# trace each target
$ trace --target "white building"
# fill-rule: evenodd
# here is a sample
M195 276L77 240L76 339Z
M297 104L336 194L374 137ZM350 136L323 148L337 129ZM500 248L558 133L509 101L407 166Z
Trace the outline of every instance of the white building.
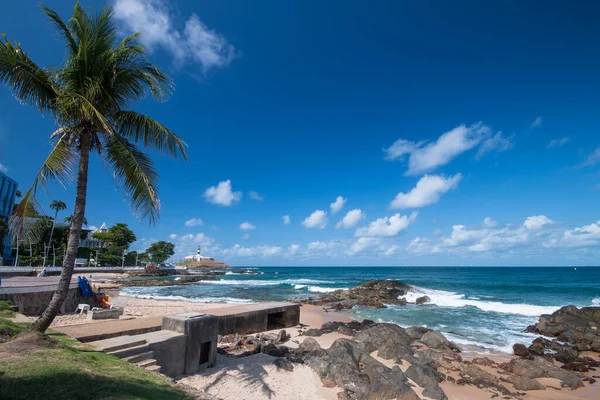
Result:
M87 248L102 248L104 245L104 241L100 240L93 237L95 233L100 232L107 232L108 228L104 222L99 229L94 226L86 227L81 229L87 232L86 236L80 242L80 247Z
M193 255L185 256L183 261L190 262L211 261L215 261L213 257L209 257L203 256L201 254L201 247L198 247L197 254Z

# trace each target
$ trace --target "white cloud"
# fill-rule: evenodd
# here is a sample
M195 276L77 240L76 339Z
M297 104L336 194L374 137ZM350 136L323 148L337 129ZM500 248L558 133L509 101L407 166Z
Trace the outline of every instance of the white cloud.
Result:
M186 227L194 227L201 226L204 224L202 219L198 218L192 218L188 220L184 223L185 228Z
M479 147L477 152L476 159L480 159L489 153L494 152L503 152L508 150L512 148L513 144L512 140L514 135L509 137L503 136L502 132L498 132L493 136L489 138L484 140Z
M597 147L592 153L588 155L584 161L579 165L580 168L583 167L593 166L599 162L600 160L600 147Z
M254 230L256 227L247 221L246 221L242 223L241 223L239 227L240 229L245 231L250 230Z
M310 243L309 244L307 247L309 250L323 250L329 248L329 244L325 242L319 241L315 241Z
M427 239L418 237L414 238L409 244L406 249L409 253L417 255L430 255L440 253L441 249L439 245L433 243Z
M250 238L250 234L247 233L243 235L242 238L242 239L247 240Z
M346 253L350 255L354 255L366 249L370 248L379 244L379 239L374 237L360 237L353 242L349 248Z
M254 191L250 191L249 196L252 199L258 201L262 201L264 200L264 196L260 195L259 193Z
M395 253L399 248L399 246L395 245L393 245L386 248L385 246L383 246L381 248L381 255L384 256L390 256L395 254Z
M309 216L302 221L302 225L308 228L314 228L323 229L328 225L327 213L322 210L316 210Z
M561 137L563 138L555 139L551 140L548 145L547 147L549 148L553 148L560 147L564 145L570 141L570 137Z
M334 214L338 212L342 209L345 204L347 200L341 196L337 196L336 200L332 203L330 205L331 213Z
M442 235L443 233L443 231L441 229L437 228L432 232L433 235L438 236Z
M288 225L291 224L291 220L289 215L284 215L282 218L283 223L284 225Z
M354 226L361 220L365 217L365 215L362 211L361 209L354 209L350 211L344 216L344 217L336 226L336 228L350 228Z
M179 235L173 233L169 235L169 239L175 246L175 251L178 257L182 257L187 255L196 254L198 246L202 247L202 253L205 255L213 255L220 250L214 239L208 236L203 233Z
M212 68L227 66L235 57L235 50L222 35L207 27L196 14L192 14L185 22L183 30L178 29L181 22L167 0L116 0L114 7L114 15L127 33L142 32L140 39L150 49L159 48L171 54L176 65L197 64L205 72Z
M0 164L0 172L5 173L9 172L8 171L8 168L4 165L1 163Z
M390 217L379 218L368 225L370 226L358 228L355 233L355 237L388 237L396 235L407 228L411 222L412 222L416 219L417 213L413 212L410 216L402 216L398 213Z
M540 127L541 126L543 122L543 118L542 116L538 116L533 122L531 126L534 128Z
M205 190L204 196L209 203L211 203L223 206L230 206L234 203L240 201L242 195L241 192L233 192L230 179L229 180L219 182L217 186L212 186Z
M287 255L292 256L297 254L300 248L300 245L296 244L291 244L288 248Z
M492 228L496 226L497 225L497 221L495 221L489 217L485 217L483 221L483 226L490 228Z
M600 245L600 221L570 230L565 231L561 240L554 244L557 244L568 247L583 247L596 246Z
M399 139L388 148L384 150L386 160L404 160L405 155L409 157L407 175L416 175L433 170L448 163L457 156L480 145L477 159L492 151L504 151L512 147L511 138L504 137L500 131L494 135L490 127L479 122L470 126L462 125L442 134L435 142L428 143L424 141L414 142L404 139Z
M246 247L236 244L233 247L223 250L223 254L227 256L236 257L271 257L280 254L282 251L282 247L278 246L272 246L264 245L252 247Z
M424 175L418 182L415 188L407 193L400 192L391 203L391 208L417 208L436 203L440 200L441 195L457 187L463 176L459 173L448 178L438 175Z
M531 230L538 230L546 225L552 224L554 222L547 217L543 215L539 215L537 216L531 216L526 219L523 225L527 228Z

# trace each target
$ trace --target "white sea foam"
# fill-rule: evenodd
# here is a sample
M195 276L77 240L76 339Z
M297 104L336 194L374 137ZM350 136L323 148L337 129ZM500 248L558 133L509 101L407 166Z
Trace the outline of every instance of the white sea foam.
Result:
M221 303L244 304L254 304L255 302L251 300L247 299L234 298L230 297L212 297L190 298L182 296L172 296L168 295L164 296L158 295L148 295L129 293L122 293L122 295L132 297L145 299L164 300L171 300L184 301L198 303Z
M318 293L329 293L338 290L345 290L348 288L328 288L316 286L311 286L304 284L296 284L295 286L294 284L294 289L298 290L306 288L309 292Z
M600 297L599 297L592 299L592 306L600 306Z
M419 297L427 295L431 300L429 304L434 304L441 307L463 307L472 306L488 312L493 312L515 314L527 316L538 316L542 314L549 314L560 308L556 306L543 306L527 304L517 304L505 303L494 301L488 301L476 300L472 298L468 298L463 294L452 292L424 288L413 286L411 291L404 296L408 302L414 302Z
M216 281L202 281L198 283L207 284L226 285L247 286L273 286L281 284L299 285L304 284L310 284L329 283L328 281L309 279L296 279L274 280L244 280L226 279Z

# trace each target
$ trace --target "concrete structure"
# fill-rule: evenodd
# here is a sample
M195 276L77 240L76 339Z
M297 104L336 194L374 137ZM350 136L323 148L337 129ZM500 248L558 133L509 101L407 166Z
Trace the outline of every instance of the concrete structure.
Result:
M41 314L47 307L57 286L59 277L11 277L2 279L2 285L0 288L0 300L7 300L17 307L19 312L25 315L37 316ZM95 306L95 298L92 297L88 298L81 296L76 277L71 280L67 297L61 308L61 313L69 313L74 312L79 304L83 303Z
M201 247L199 246L197 250L197 254L195 255L184 256L184 261L189 262L213 261L214 261L214 257L210 257L202 256L201 253Z
M8 224L14 206L17 189L17 182L0 172L0 219L1 219ZM11 255L12 251L12 235L8 233L4 239L2 254L0 252L0 257L3 261L0 265L11 261L12 259Z
M87 312L87 319L91 320L112 319L118 319L123 313L123 309L117 308L108 308L110 309L91 310Z
M218 320L215 316L190 312L163 317L162 329L183 333L186 337L186 350L184 368L183 374L192 374L204 369L214 366L216 362L218 334Z

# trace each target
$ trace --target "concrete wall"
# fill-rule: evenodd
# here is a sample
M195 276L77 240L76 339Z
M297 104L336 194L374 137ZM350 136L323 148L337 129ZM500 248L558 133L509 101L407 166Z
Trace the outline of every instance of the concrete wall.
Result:
M161 373L171 377L183 375L185 372L186 357L187 337L183 335L180 335L161 341L149 343L149 347L154 353L154 357L159 365L161 366Z
M25 315L32 316L38 316L46 309L53 295L54 291L40 291L38 292L14 293L0 293L0 300L7 300L17 307L19 312ZM80 294L79 287L70 289L63 305L61 309L61 313L70 313L75 311L78 304L88 304L92 306L96 306L95 297L85 298Z
M267 309L235 314L220 316L218 321L219 325L218 332L221 335L234 334L246 334L260 332L272 329L287 328L295 326L299 324L300 314L300 305L287 305L280 307L275 307ZM269 326L269 316L275 314L281 313L280 323L275 326Z

